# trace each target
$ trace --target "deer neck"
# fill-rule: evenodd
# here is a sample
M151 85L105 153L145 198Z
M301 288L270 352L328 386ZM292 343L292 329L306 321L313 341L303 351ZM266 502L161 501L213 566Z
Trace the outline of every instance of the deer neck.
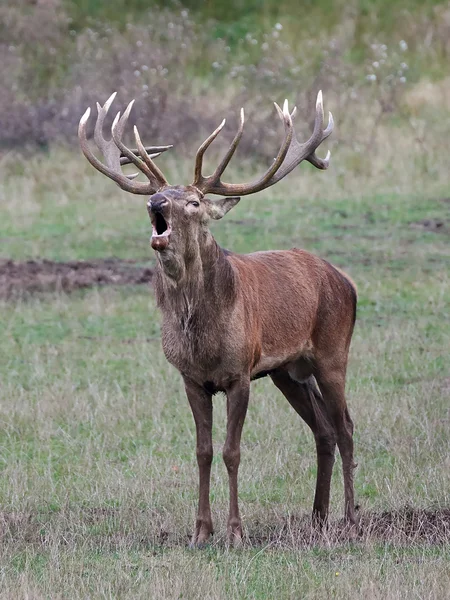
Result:
M155 287L157 301L165 316L176 319L186 317L191 318L194 314L202 316L202 320L209 318L212 313L216 315L223 307L235 298L235 279L234 272L225 254L209 231L203 231L197 239L191 240L182 250L166 251L158 254Z

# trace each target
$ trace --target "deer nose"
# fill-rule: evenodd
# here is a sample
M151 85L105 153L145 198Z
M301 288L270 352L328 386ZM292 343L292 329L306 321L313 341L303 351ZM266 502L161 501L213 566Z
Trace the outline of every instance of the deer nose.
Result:
M168 204L168 200L163 196L158 194L157 197L154 197L148 201L147 205L148 209L156 213L161 212Z

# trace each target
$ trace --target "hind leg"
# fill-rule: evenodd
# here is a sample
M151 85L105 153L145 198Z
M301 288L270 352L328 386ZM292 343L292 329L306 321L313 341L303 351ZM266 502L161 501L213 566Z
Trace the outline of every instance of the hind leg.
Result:
M301 383L293 379L287 371L280 370L270 375L273 381L296 411L309 426L315 437L317 457L317 475L315 495L313 509L313 520L321 526L327 521L329 507L331 479L334 462L337 436L332 421L329 416L325 405L319 391L309 382Z
M332 417L337 435L337 442L342 461L344 482L345 508L345 519L350 524L356 524L354 496L354 489L353 474L355 466L353 456L353 423L350 417L345 398L345 368L339 371L330 369L321 369L315 375L325 403L326 403L328 412Z

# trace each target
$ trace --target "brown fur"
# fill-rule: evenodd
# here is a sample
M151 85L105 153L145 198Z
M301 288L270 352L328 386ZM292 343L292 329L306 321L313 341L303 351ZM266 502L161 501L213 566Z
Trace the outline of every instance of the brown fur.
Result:
M205 543L213 531L209 503L209 475L212 456L212 395L218 391L226 392L228 400L228 427L224 456L230 478L230 510L228 532L231 539L240 539L242 531L237 501L237 473L240 455L239 444L246 411L251 380L268 374L313 431L317 445L318 473L313 515L322 524L327 518L331 474L336 443L343 458L345 490L345 514L350 523L355 523L353 492L353 427L346 405L344 391L347 360L356 309L356 289L347 275L323 260L303 250L270 251L241 255L221 250L207 228L208 200L204 199L194 216L186 213L187 200L196 194L188 188L168 188L164 193L167 200L166 216L173 229L166 251L157 252L158 264L155 280L156 298L163 315L162 340L165 356L182 374L197 427L197 453L200 472L200 490L199 513L193 544Z
M348 276L328 263L302 250L260 252L243 256L225 252L219 248L208 229L208 220L221 218L241 199L235 196L252 194L277 183L305 159L321 170L329 167L329 154L322 160L314 152L333 130L333 120L330 112L328 125L324 128L323 98L318 92L313 133L305 143L298 142L293 125L296 109L290 112L286 100L282 109L275 105L284 126L284 137L276 158L264 174L255 181L245 184L223 183L221 178L240 140L244 124L243 109L238 131L224 157L212 174L206 177L202 173L204 153L222 129L225 121L202 143L196 155L193 185L171 187L148 153L166 151L169 146L145 149L135 128L137 151L128 150L121 139L132 105L114 119L109 142L102 137L102 126L115 94L103 106L99 106L94 138L108 164L102 164L89 148L85 131L90 109L80 119L79 135L82 151L93 166L128 191L139 194L152 194L147 205L153 228L151 246L157 252L158 266L155 281L157 300L163 314L162 341L166 357L181 372L196 425L199 474L199 501L197 521L192 543L197 546L205 543L213 531L209 498L212 455L212 395L220 390L227 394L227 433L223 454L229 477L230 501L228 536L231 541L239 541L242 537L237 478L240 459L240 440L248 404L251 380L268 374L315 435L318 465L313 517L322 524L328 513L330 486L336 443L339 448L343 463L346 519L351 523L355 522L353 491L353 425L347 409L344 390L348 352L356 314L356 288ZM122 173L121 165L132 162L148 179L147 184L131 179ZM206 193L226 195L213 201L205 197Z

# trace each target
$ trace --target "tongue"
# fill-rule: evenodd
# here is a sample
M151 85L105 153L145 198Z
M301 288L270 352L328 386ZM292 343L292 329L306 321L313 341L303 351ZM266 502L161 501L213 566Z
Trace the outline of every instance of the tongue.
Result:
M165 250L167 248L169 241L168 236L156 236L151 238L151 246L154 250L159 251Z

